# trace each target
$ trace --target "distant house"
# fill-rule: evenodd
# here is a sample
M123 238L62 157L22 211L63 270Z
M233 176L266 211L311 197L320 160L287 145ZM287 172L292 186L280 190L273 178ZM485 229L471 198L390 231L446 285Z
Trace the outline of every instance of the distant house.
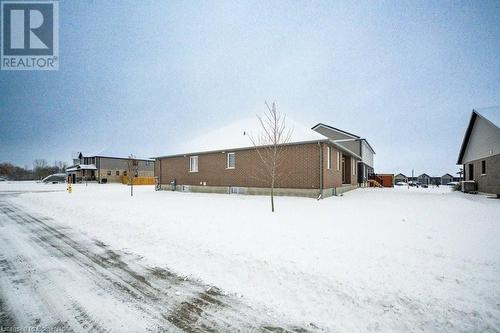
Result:
M394 176L394 183L397 184L399 182L406 182L404 183L408 182L408 177L401 173L398 173L398 174Z
M423 173L417 177L417 181L421 184L430 185L431 183L431 177L425 173Z
M431 176L430 183L430 185L441 185L441 177L435 177Z
M441 184L443 185L447 185L449 183L453 182L455 178L451 174L447 173L442 176L441 177Z
M264 168L258 154L249 137L249 133L260 128L257 119L239 121L231 125L216 129L210 133L203 134L184 147L177 153L156 157L156 175L161 189L197 192L235 193L244 194L269 194L268 183L258 175ZM278 195L305 196L313 197L337 195L366 184L369 174L373 172L373 156L375 152L366 139L342 130L320 123L311 128L298 124L290 125L291 121L287 118L287 123L293 130L290 142L284 145L283 154L282 173L287 175L278 182L275 192Z
M474 181L477 185L477 190L480 192L497 194L500 197L500 111L494 109L489 111L484 111L478 112L473 109L458 156L457 164L463 165L464 177L464 181Z
M74 183L85 181L95 181L100 183L117 182L121 182L123 177L128 175L129 165L130 158L121 157L101 156L84 156L80 153L77 159L73 159L73 165L66 169L66 173L71 182ZM135 159L137 162L137 167L138 173L133 176L142 177L154 177L154 159Z

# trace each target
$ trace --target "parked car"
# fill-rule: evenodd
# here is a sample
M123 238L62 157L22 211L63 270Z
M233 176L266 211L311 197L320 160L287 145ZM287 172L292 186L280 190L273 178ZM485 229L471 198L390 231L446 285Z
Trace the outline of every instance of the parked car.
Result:
M42 178L42 183L50 183L54 184L61 183L65 183L66 181L66 174L64 173L57 173L48 176L43 179Z
M1 176L0 179L0 181L6 181L9 180L5 177Z
M408 183L404 182L398 182L394 185L399 186L408 186Z
M428 185L426 184L421 184L420 186L423 188L428 188Z

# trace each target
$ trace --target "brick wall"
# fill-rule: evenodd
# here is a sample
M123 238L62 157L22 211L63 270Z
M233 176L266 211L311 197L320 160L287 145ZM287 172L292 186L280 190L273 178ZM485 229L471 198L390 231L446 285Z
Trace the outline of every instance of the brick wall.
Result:
M198 172L189 172L189 157L194 155L160 158L156 168L156 173L159 177L161 184L168 184L175 179L178 185L199 185L204 183L208 186L230 186L253 187L268 187L269 185L258 170L262 170L262 163L254 148L235 151L235 169L227 169L227 153L233 151L218 152L203 154L198 154ZM284 148L282 170L285 175L275 187L307 189L319 188L319 152L320 146L316 143L288 145Z
M342 153L331 145L331 169L328 168L328 145L324 143L322 147L323 151L323 188L327 189L329 188L338 187L342 185L342 176L341 163ZM337 161L340 157L339 164L339 168L337 171Z

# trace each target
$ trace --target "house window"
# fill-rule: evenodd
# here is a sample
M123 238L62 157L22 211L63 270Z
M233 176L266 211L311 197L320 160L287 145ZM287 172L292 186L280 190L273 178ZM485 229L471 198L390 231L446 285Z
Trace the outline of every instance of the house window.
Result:
M124 176L127 176L127 172L126 169L123 173Z
M227 169L234 169L235 167L235 153L233 152L227 154Z
M119 176L120 175L120 171L116 171L116 176Z
M339 171L340 169L340 152L337 151L336 156L337 157L336 160L336 170Z
M111 170L108 170L107 173L108 176L112 175L111 174Z
M482 170L481 172L484 176L486 173L486 162L484 159L481 163L481 170Z
M331 148L329 145L327 148L327 168L330 169L331 169Z
M198 156L190 156L190 172L198 172Z

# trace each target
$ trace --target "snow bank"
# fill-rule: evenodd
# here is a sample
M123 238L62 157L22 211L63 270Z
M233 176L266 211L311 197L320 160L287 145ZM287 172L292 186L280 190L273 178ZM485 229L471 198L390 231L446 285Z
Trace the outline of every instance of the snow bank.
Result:
M33 181L2 181L0 184L0 193L23 192L29 191L30 192L35 192L56 191L64 191L68 185L62 183L58 184L44 183Z
M429 188L359 189L338 197L318 201L305 198L277 198L277 213L271 214L267 197L166 192L155 192L152 187L137 187L132 199L126 186L110 184L106 185L75 185L73 193L29 193L13 198L16 203L54 218L63 224L80 230L117 248L141 254L152 265L166 266L182 274L188 274L243 297L252 304L264 304L270 307L274 315L297 320L335 331L418 331L473 331L500 330L500 241L500 200L449 191L447 187Z

